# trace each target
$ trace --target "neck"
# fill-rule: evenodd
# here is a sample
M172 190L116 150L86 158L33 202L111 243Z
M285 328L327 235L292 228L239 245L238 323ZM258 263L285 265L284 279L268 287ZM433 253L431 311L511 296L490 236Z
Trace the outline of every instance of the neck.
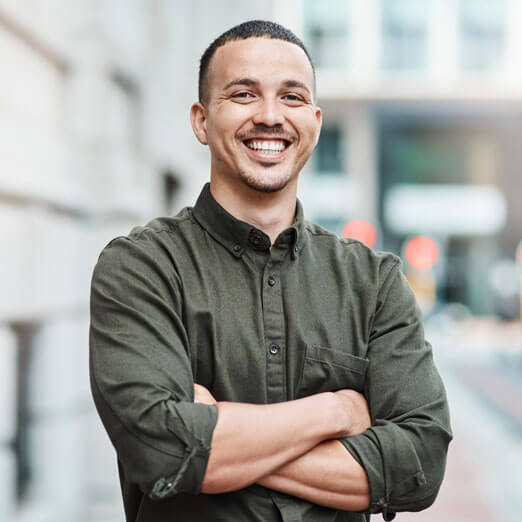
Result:
M280 233L293 224L295 216L297 183L290 183L282 190L269 193L257 191L245 185L238 188L237 184L231 185L226 183L218 182L211 175L210 191L215 200L228 212L236 218L252 225L266 233L273 244Z

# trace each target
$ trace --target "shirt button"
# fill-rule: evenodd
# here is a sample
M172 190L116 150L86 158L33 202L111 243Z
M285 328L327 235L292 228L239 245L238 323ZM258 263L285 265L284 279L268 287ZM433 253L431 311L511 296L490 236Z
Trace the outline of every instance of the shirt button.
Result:
M280 349L280 347L276 344L271 344L269 350L272 355L276 355L279 353Z
M269 285L270 286L274 286L276 282L275 278L273 276L269 276L268 281L267 281Z
M236 253L240 252L241 248L241 246L239 245L234 245L233 249Z

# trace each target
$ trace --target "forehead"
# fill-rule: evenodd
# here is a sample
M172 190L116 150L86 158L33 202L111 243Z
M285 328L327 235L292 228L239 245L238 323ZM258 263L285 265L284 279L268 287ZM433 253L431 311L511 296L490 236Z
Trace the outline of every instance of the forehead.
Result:
M216 50L215 54L211 61L209 69L209 87L218 89L237 78L252 78L264 83L273 83L290 80L296 80L306 84L312 93L314 81L312 67L305 53L298 45L282 40L258 37L241 40L236 40L228 42Z

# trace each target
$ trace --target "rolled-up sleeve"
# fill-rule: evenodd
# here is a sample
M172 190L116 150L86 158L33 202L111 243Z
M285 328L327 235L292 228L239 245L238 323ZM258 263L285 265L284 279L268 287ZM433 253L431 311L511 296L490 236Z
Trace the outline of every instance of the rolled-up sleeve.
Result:
M199 493L207 465L212 435L217 419L217 410L215 406L194 403L193 376L189 355L187 335L182 320L181 284L170 254L157 238L149 238L144 234L135 238L119 238L110 243L101 254L93 274L91 295L90 362L92 391L97 409L114 446L127 481L138 485L141 490L152 498L160 498L182 492Z
M452 437L450 427L448 406L443 384L433 361L431 346L425 341L420 312L412 292L400 269L400 264L396 261L381 268L382 277L376 301L374 318L371 325L368 354L369 362L365 391L372 420L372 427L358 436L346 438L341 441L366 471L370 486L370 513L382 512L385 520L391 520L397 511L418 511L432 504L438 492L444 474L447 448Z

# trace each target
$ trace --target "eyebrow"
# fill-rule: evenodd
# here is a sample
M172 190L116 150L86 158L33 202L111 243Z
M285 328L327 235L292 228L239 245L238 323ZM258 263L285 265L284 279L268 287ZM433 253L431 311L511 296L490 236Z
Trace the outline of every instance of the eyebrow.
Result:
M259 86L259 81L248 78L240 78L231 81L224 87L224 91L225 90L235 85L254 86Z
M231 81L225 86L223 90L226 90L231 87L237 85L256 87L259 87L260 81L249 78L240 78ZM286 80L283 82L283 86L289 88L298 88L303 90L307 92L311 97L312 94L309 88L302 82L295 80Z
M312 94L309 88L303 83L299 81L295 80L287 80L283 82L283 86L290 88L297 88L301 89L305 91L311 96Z

